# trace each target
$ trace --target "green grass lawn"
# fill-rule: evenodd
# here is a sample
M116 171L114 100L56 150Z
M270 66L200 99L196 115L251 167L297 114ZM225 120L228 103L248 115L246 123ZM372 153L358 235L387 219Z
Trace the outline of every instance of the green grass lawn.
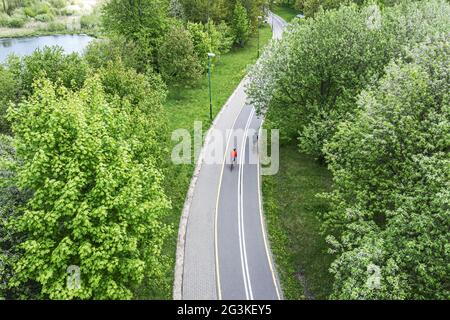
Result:
M158 288L149 288L139 294L140 299L172 299L173 271L179 221L181 213L194 168L194 164L188 165L174 165L170 163L166 175L166 194L170 197L172 204L172 210L167 222L173 225L174 231L165 248L166 254L171 257L170 268L167 272L167 283ZM183 128L193 132L194 121L202 121L205 133L209 128L211 123L209 119L209 101L207 75L193 88L169 88L169 95L165 106L168 117L170 134L173 130ZM213 104L213 114L216 115L248 71L248 67L256 61L257 55L257 38L255 35L244 48L237 49L219 58L212 72ZM265 26L260 29L260 39L261 47L268 43L272 36L270 26Z
M280 169L277 175L263 177L263 193L264 207L270 241L286 299L326 299L331 289L332 279L328 269L333 258L327 251L327 247L324 237L319 233L320 225L318 215L328 209L327 202L314 196L318 193L329 191L331 187L331 176L327 169L312 158L299 153L297 147L293 145L280 147Z
M285 21L290 22L299 12L291 7L283 5L275 5L272 11L279 16L285 20Z

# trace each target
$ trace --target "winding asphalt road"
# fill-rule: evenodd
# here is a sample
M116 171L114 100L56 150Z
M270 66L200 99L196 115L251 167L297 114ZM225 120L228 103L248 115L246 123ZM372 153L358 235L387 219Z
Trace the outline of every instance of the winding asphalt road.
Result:
M234 123L233 132L227 144L226 155L230 154L232 149L236 148L238 152L238 164L235 170L230 170L229 165L223 165L217 201L216 218L216 266L218 298L223 299L270 300L281 299L281 294L267 241L261 203L259 161L250 161L258 158L258 144L254 133L258 131L261 126L262 120L258 118L253 107L246 104ZM280 38L285 24L281 17L271 16L273 20L274 37Z
M253 134L260 129L262 119L258 118L253 107L248 104L244 88L247 80L245 78L215 120L212 129L223 133L223 142L219 142L208 133L200 158L201 163L194 177L184 210L187 217L185 234L181 226L177 254L177 267L175 273L174 299L205 299L268 300L283 299L267 239L262 207L258 145ZM270 15L269 22L273 27L273 38L280 38L287 23L278 16ZM222 143L223 159L222 163L207 163L203 158L212 152L213 146L218 144ZM232 171L229 165L231 149L237 148L238 162Z
M249 129L259 129L262 120L256 117L253 106L246 105L242 110L237 119L234 127L234 134L228 145L228 153L236 146L238 153L238 164L235 169L231 170L228 164L223 166L218 195L216 217L216 258L218 299L248 299L266 300L280 299L280 294L266 239L264 221L262 216L259 179L259 164L250 162L251 157L257 154L258 147L252 134L248 134Z

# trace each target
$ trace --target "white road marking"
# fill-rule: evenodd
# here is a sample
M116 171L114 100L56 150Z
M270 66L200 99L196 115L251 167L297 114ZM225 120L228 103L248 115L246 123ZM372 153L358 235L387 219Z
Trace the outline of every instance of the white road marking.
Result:
M240 161L238 180L238 215L239 237L241 253L241 263L243 271L244 281L246 292L246 298L252 300L253 300L253 294L249 272L247 254L245 239L245 232L243 208L243 176L245 161L245 155L248 130L255 111L253 107L252 107L251 111L247 120L247 121L242 139L240 151L241 154Z
M218 191L216 204L215 217L215 224L214 228L215 236L214 234L215 240L215 248L216 270L216 276L217 288L218 300L222 300L221 288L220 279L219 258L218 249L218 234L217 229L218 211L220 196L220 192L223 178L223 174L226 161L227 154L229 149L230 142L235 125L239 116L245 108L242 109L235 118L230 131L225 148L225 151L222 166L221 173L218 186Z
M216 272L217 289L218 299L222 300L221 286L220 281L220 271L219 264L217 223L218 217L218 209L220 197L220 192L222 184L224 170L226 159L230 144L230 140L233 134L233 131L237 120L244 109L243 107L242 109L236 117L231 128L230 133L228 137L224 155L218 189L215 216L215 238ZM267 257L269 264L278 299L281 299L271 258L269 253L267 241L267 237L264 226L263 219L261 199L260 172L260 165L258 160L258 174L257 172L258 180L258 192L261 227L263 232L264 243ZM245 261L245 267L246 271L243 270L244 282L246 289L246 295L248 300L248 291L247 284L245 279L248 278L248 286L250 286L250 291L251 299L253 299L247 261L245 242L245 232L244 228L242 229L244 241L243 245ZM277 21L278 27L283 28L285 24L282 19L278 20L278 17L272 13L272 21ZM254 107L252 110L249 118L248 118L245 132L248 133L249 121L254 116ZM238 211L244 212L240 208L241 203L238 207ZM244 134L244 145L246 140L246 134ZM274 30L272 30L275 38L276 36ZM244 152L244 158L245 156L245 150ZM261 124L260 131L262 128ZM281 30L280 34L282 34ZM243 181L242 177L241 181Z

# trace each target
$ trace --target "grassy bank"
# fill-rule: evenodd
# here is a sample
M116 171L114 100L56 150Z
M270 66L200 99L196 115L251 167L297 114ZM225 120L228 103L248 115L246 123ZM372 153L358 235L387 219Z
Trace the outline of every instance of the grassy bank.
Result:
M298 13L299 15L299 12L291 7L283 5L275 5L272 11L279 16L288 22L289 22L294 18L295 18Z
M172 211L167 221L174 226L174 231L167 243L166 254L171 257L170 268L167 272L167 283L159 288L148 289L149 291L142 292L140 298L147 299L172 299L172 293L173 275L179 220L194 168L194 164L188 165L176 165L170 164L166 176L166 194L170 197L172 204ZM170 132L176 129L183 128L193 132L194 121L203 121L203 132L210 128L208 84L206 75L194 88L169 88L169 95L165 106L168 115ZM256 62L257 52L257 39L255 35L244 48L235 49L218 60L212 72L213 102L213 115L217 115L220 110L247 72L248 66ZM264 26L260 31L261 46L267 44L273 35L269 26Z
M6 39L15 38L36 37L40 36L61 35L88 35L94 37L98 37L101 35L97 29L82 29L74 31L66 29L56 30L51 31L49 30L35 30L19 29L12 33L10 32L2 34L1 29L0 30L0 38Z
M270 241L286 299L326 299L331 289L332 278L327 271L333 257L326 252L327 246L323 237L319 232L320 226L318 215L328 209L325 201L316 197L317 193L328 191L331 187L331 176L326 168L310 157L300 154L295 146L281 146L280 153L280 169L277 175L263 177L263 195L265 215L268 227Z
M84 34L95 35L100 32L100 13L99 8L101 4L102 0L56 0L50 1L37 0L29 2L22 2L10 3L11 9L6 11L0 6L0 25L0 38L15 38L46 35L63 34Z

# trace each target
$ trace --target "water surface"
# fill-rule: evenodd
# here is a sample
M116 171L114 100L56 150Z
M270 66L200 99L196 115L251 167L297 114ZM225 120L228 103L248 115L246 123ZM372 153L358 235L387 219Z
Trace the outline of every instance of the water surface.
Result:
M28 37L20 38L0 38L0 64L6 60L7 56L13 53L18 56L22 57L31 54L38 48L42 49L46 46L61 46L66 53L81 53L94 38L86 35L51 35L49 36Z

